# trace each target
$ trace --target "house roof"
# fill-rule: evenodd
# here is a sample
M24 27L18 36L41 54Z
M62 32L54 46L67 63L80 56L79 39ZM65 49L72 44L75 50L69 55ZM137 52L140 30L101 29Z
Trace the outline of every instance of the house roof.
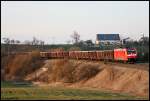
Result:
M97 34L97 40L120 40L119 34Z

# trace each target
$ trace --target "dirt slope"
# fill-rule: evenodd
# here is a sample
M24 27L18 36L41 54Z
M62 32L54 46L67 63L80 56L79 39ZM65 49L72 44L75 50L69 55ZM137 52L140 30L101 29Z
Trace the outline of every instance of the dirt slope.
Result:
M106 90L110 90L120 92L130 93L134 95L144 96L148 96L149 94L149 71L146 69L133 68L136 64L129 64L124 65L116 64L115 65L111 64L105 64L102 62L92 62L71 60L59 60L55 59L57 60L51 60L45 61L45 65L43 67L36 71L26 76L25 80L30 80L34 82L36 77L37 78L35 83L41 82L38 84L46 84L46 83L50 85L64 85L70 87L90 87L102 89ZM149 68L149 65L138 65L141 66L146 66L141 68Z
M147 72L148 71L136 70L124 68L117 67L113 66L115 67L106 67L103 71L96 75L97 76L89 80L85 83L82 85L87 86L88 86L100 88L104 88L112 90L122 91L130 93L135 93L137 95L144 95L148 94L148 90L149 86L148 79L149 76Z
M11 56L6 59L3 58L1 59L7 63L3 64L3 69L4 67L2 74L3 72L4 77L2 78L5 80L20 81L23 80L24 76L25 78L26 76L27 75L34 72L34 71L39 69L40 67L44 65L42 60L39 59L40 56L38 51L34 51L29 54L19 54Z

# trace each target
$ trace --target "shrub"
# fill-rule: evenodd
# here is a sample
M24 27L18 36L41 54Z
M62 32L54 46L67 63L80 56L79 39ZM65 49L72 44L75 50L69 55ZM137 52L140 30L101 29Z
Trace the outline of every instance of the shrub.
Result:
M74 81L76 82L82 80L87 80L92 77L96 75L99 71L99 70L98 66L93 65L89 64L86 64L82 65L77 68L76 69L74 73Z
M57 81L67 82L71 83L80 81L81 80L87 80L92 77L96 75L99 71L99 70L98 66L94 65L87 64L83 64L82 66L71 63L70 61L65 59L66 60L56 60L55 63L54 61L52 65L53 65L50 73L51 75L49 79L50 83L52 81L56 82Z
M78 47L72 47L68 50L71 51L79 51L82 50Z

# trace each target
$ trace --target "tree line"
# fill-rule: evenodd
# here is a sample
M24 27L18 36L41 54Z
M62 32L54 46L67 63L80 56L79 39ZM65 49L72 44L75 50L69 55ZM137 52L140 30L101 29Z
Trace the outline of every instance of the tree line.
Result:
M35 37L30 41L28 40L24 41L24 43L23 45L19 44L22 43L18 40L11 39L7 38L3 38L4 44L4 48L1 48L1 55L3 51L4 52L8 54L11 52L18 50L23 51L32 51L33 49L37 49L41 51L45 51L51 49L61 48L65 50L65 51L70 49L76 50L74 49L86 51L91 50L111 50L115 48L136 48L138 53L139 60L146 61L150 60L149 59L149 37L142 37L138 40L134 41L125 41L124 44L116 45L115 44L111 45L100 45L102 44L97 45L92 42L92 40L84 40L86 41L80 40L80 34L76 31L74 31L70 36L72 40L72 44L52 45L54 44L48 45L46 45L44 41L40 40Z

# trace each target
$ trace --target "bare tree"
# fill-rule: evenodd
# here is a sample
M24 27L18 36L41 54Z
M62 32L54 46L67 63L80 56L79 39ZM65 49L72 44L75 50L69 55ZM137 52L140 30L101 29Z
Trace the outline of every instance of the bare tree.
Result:
M74 31L72 35L70 36L73 38L74 44L77 44L79 42L80 38L80 36L77 31Z
M10 39L8 38L3 38L5 44L10 44Z
M42 47L43 50L44 42L45 41L40 40L39 41L39 45L43 46Z
M39 44L42 45L44 45L44 41L40 40L39 39Z
M46 42L42 41L42 45L44 45L44 43Z
M13 39L9 41L11 42L9 43L14 44L15 42L15 40Z
M21 42L19 40L15 40L15 43L18 44Z
M33 37L32 45L38 45L40 42L40 40L39 40L35 37Z
M35 45L36 42L36 38L34 37L33 36L32 45Z

